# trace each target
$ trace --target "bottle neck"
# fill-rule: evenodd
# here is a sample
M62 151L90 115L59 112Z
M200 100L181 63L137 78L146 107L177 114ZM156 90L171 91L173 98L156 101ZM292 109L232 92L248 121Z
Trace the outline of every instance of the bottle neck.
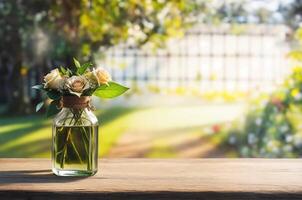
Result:
M90 109L86 108L76 108L66 107L62 107L62 111L74 113L84 113L91 112Z
M81 111L85 109L90 109L91 107L91 97L89 96L83 96L79 97L75 96L63 96L62 101L62 106L63 108L67 108L72 110L76 112L77 111Z

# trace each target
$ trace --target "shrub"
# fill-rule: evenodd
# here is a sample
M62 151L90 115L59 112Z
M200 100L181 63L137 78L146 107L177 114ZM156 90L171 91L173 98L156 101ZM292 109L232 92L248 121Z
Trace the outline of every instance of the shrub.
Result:
M269 96L262 96L251 102L251 106L244 121L239 125L234 126L227 132L228 136L224 142L228 146L235 148L240 157L298 157L302 156L302 74L302 29L299 29L296 34L298 41L300 44L299 48L289 53L289 57L294 60L295 66L289 76L278 90Z

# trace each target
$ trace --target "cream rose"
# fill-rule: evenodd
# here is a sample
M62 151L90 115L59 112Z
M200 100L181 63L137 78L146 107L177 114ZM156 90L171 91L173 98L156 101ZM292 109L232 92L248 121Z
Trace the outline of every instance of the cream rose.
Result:
M55 89L59 89L63 83L64 81L64 80L60 74L58 69L55 69L53 70L45 76L44 75L44 79L45 85L44 83L44 88Z
M66 88L68 89L71 94L74 94L80 97L84 90L89 88L89 84L87 80L84 76L73 76L69 78L68 78L65 83Z
M98 69L93 69L93 71L92 72L98 83L98 85L104 84L108 84L109 81L111 81L111 77L110 75L105 69L101 68L96 68Z

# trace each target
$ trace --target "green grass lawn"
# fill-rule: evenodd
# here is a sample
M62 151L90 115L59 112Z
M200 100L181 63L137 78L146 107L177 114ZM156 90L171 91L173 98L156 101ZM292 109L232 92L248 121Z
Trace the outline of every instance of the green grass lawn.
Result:
M167 157L179 157L189 155L181 151L191 152L194 143L194 147L198 151L201 143L196 143L203 135L203 127L232 120L242 114L243 106L235 104L232 105L210 105L188 106L173 106L140 108L131 108L115 107L104 110L100 110L95 112L99 120L100 125L99 132L99 155L108 157L113 156L111 149L116 143L118 147L124 147L115 155L120 156L125 156L122 153L127 151L126 146L136 149L140 146L145 144L149 146L147 152L140 154L144 157L154 157L158 158ZM2 116L0 119L0 157L50 157L51 139L52 135L51 130L52 121L46 118L42 115L23 116L25 117L6 117ZM137 151L143 151L146 149L141 149ZM119 143L125 141L120 146ZM202 138L201 142L205 142Z
M51 128L52 120L44 118L44 115L32 115L34 116L14 117L8 117L6 118L2 116L0 119L0 157L50 157L51 139L52 135ZM110 148L121 134L127 129L128 114L135 110L133 109L116 107L103 111L95 112L100 122L99 147L100 145L99 152L100 156L106 154Z
M244 112L245 104L236 103L230 104L218 104L212 103L212 104L177 106L159 106L136 110L129 115L127 130L118 141L114 148L110 150L108 157L136 157L159 158L177 158L196 157L219 156L225 156L225 150L220 151L219 143L221 139L220 135L208 134L208 130L214 125L229 122L242 116Z

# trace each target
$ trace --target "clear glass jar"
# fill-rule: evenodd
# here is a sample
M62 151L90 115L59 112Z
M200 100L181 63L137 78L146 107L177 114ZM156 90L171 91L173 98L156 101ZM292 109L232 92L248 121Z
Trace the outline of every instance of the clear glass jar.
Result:
M53 121L52 152L52 169L55 174L59 176L92 176L97 172L98 166L98 121L96 117L90 109L90 97L83 97L69 96L67 97L63 97L63 108L56 116Z

